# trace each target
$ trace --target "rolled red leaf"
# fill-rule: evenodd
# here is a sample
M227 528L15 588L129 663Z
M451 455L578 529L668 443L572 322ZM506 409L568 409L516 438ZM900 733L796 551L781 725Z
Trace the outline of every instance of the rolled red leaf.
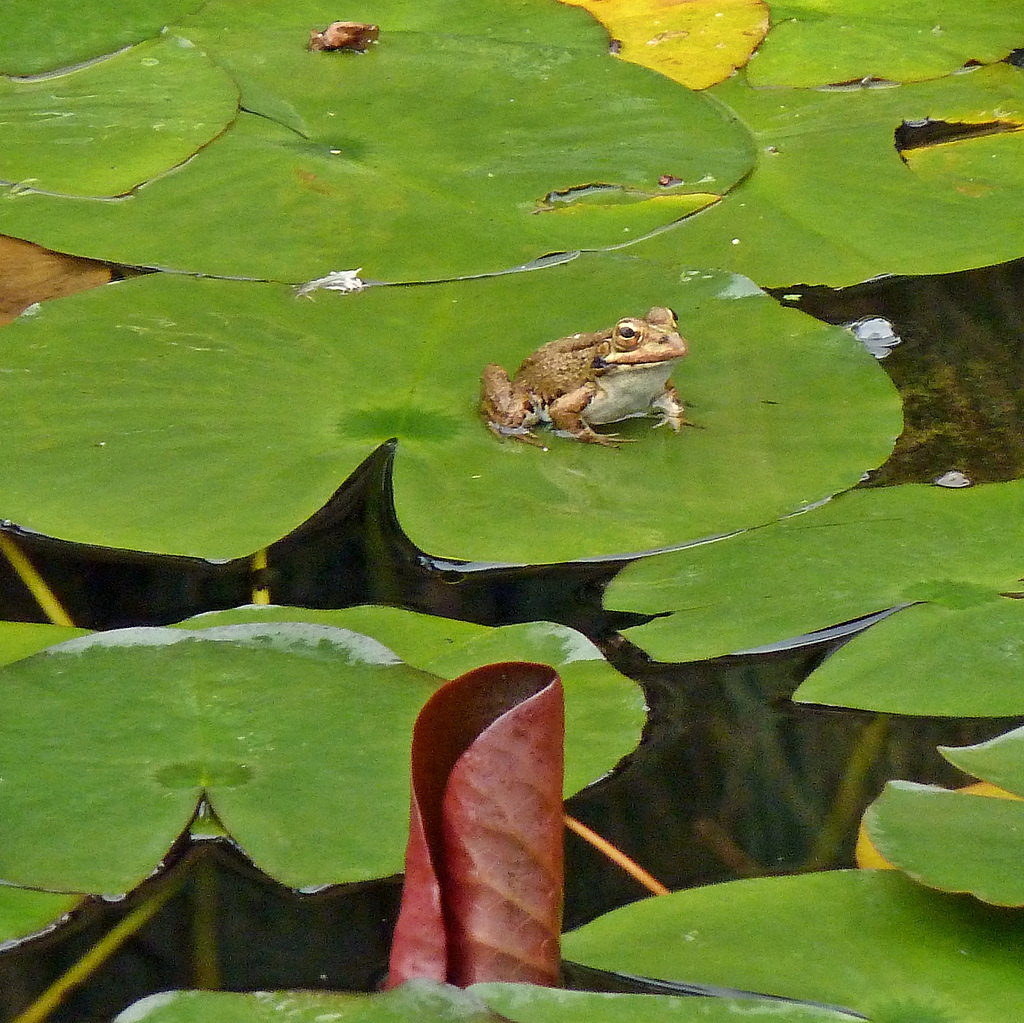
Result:
M464 986L481 981L510 981L549 985L558 983L563 892L563 768L564 716L562 687L556 671L545 665L509 661L476 669L442 686L425 705L415 724L412 745L412 799L403 898L392 944L388 988L414 978L427 978Z

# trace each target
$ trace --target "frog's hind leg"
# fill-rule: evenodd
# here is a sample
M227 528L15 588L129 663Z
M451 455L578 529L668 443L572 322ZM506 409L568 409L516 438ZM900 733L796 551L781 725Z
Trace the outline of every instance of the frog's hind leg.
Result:
M481 413L490 431L501 440L510 437L539 446L544 446L529 429L537 419L529 402L516 392L507 372L499 364L489 364L484 368L481 379L481 390L480 407Z

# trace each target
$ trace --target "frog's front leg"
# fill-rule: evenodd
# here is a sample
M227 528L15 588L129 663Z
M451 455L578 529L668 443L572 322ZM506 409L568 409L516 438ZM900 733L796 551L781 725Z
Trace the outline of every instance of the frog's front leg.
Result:
M671 426L674 432L678 433L683 425L693 425L685 418L685 410L677 390L673 384L668 380L664 392L652 402L652 407L657 408L662 414L661 420L655 424L655 428L667 425Z
M576 389L556 399L548 405L547 412L555 428L569 434L578 441L616 447L621 441L613 436L599 434L583 421L582 413L589 404L597 390L597 385L590 381Z
M492 433L501 438L512 436L530 443L540 444L529 428L535 420L531 403L524 395L517 393L507 372L498 364L488 364L482 372L480 406L482 415Z

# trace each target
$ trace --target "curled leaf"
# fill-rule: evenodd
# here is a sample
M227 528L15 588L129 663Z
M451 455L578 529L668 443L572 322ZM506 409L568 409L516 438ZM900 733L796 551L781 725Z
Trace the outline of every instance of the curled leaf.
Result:
M421 977L465 986L486 980L553 985L559 973L562 894L562 787L564 720L561 682L552 667L508 661L476 669L441 687L425 705L415 724L412 747L412 798L405 884L391 955L388 987Z

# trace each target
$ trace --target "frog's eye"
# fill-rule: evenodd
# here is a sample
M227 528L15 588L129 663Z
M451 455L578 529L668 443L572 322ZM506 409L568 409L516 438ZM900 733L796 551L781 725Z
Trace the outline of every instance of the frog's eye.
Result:
M668 307L668 312L670 313L673 323L677 325L678 323L678 315L674 309Z
M616 338L619 343L618 347L628 350L638 346L640 339L640 332L628 321L623 321L618 324L616 330Z

